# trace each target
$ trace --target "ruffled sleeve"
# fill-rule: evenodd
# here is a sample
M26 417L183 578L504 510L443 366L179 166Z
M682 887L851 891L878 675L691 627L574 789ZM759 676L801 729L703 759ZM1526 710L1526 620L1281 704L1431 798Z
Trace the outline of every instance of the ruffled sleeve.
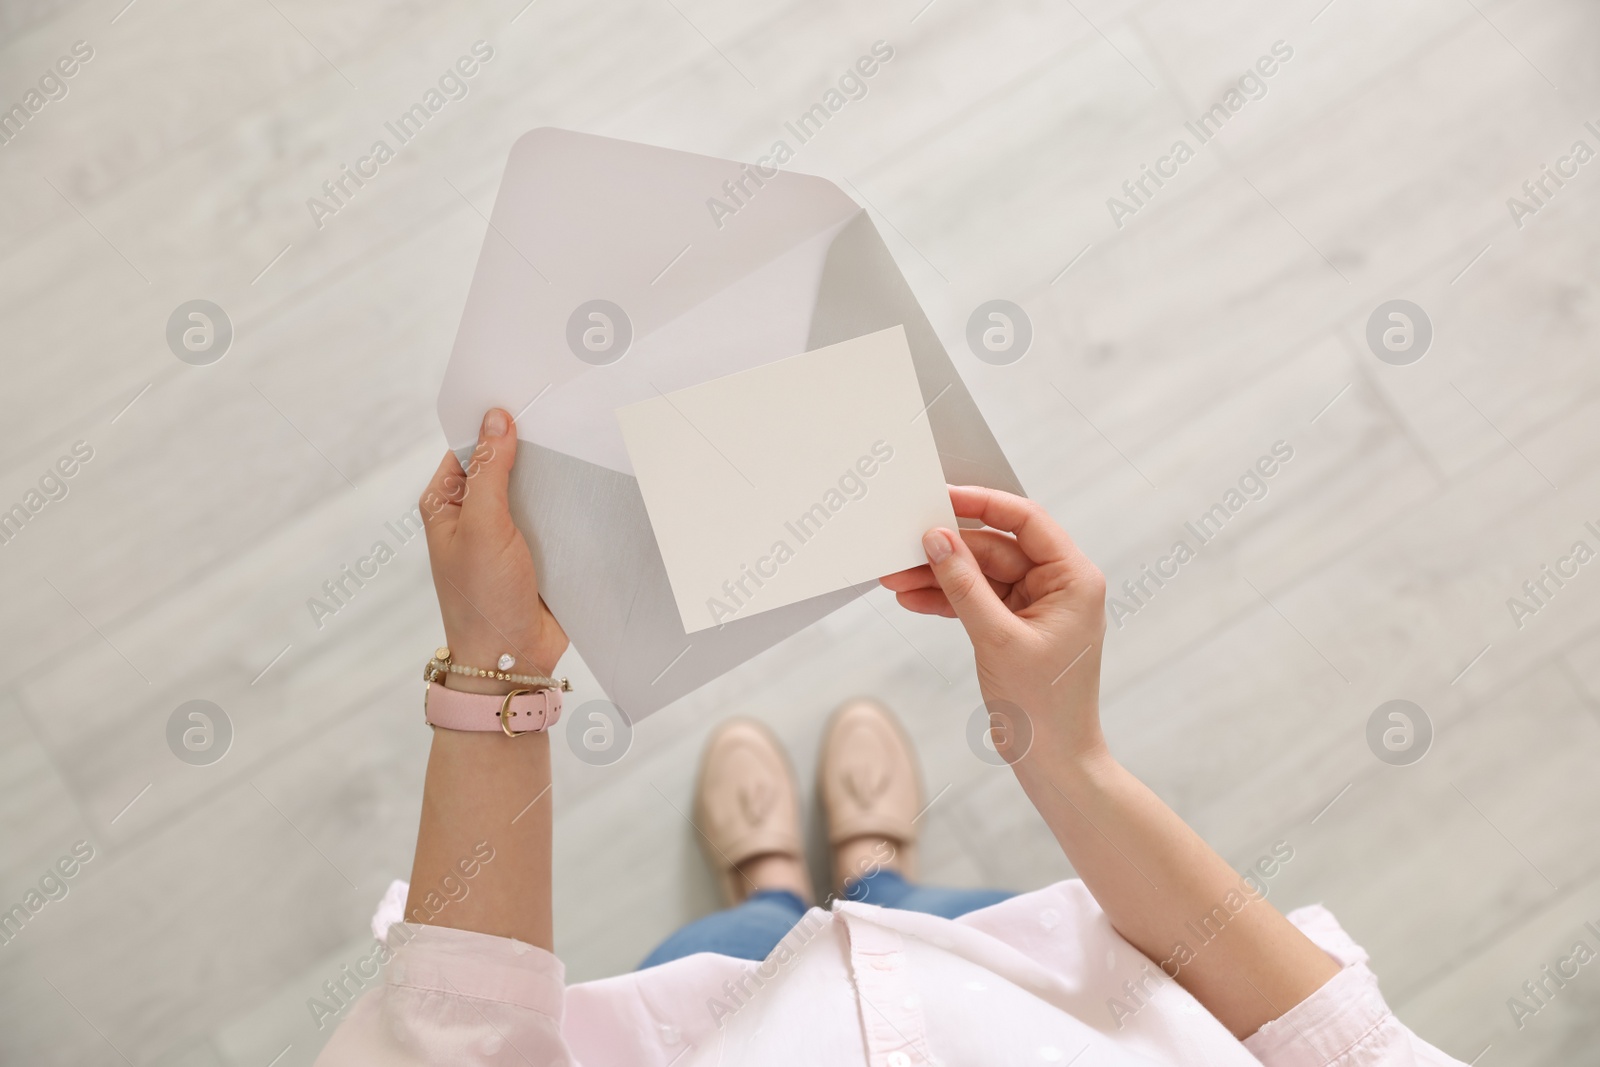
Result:
M356 1002L317 1060L318 1067L441 1064L472 1066L518 1062L547 1067L570 1067L574 1062L561 1033L564 1004L564 967L551 953L517 941L474 932L434 926L396 924L387 930L389 947L399 946L387 966L383 985Z
M1368 954L1353 941L1327 909L1315 905L1291 912L1288 918L1342 967L1341 971L1308 998L1246 1039L1245 1047L1266 1067L1465 1067L1460 1062L1419 1039L1393 1015L1379 990L1376 977L1366 965Z

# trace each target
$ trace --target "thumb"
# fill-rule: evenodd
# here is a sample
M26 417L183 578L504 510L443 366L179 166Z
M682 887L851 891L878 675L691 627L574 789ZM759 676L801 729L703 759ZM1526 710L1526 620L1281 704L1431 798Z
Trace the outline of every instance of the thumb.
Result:
M1013 614L1000 600L990 585L965 540L952 530L936 528L924 534L922 543L933 573L947 599L975 645L994 634L1012 620Z
M485 415L480 431L479 440L467 465L467 488L462 504L462 519L470 525L493 519L507 512L509 474L515 457L517 442L514 426L510 417L503 409L491 408Z

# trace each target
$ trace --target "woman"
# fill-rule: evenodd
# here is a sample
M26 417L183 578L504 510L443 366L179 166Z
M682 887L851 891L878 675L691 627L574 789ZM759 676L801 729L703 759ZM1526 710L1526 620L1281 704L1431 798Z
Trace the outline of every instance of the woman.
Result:
M1081 879L1003 900L957 899L907 883L915 773L886 713L868 704L844 709L832 728L877 738L881 774L830 768L828 753L862 750L852 743L826 746L821 784L835 843L835 881L857 900L803 913L809 889L793 827L799 813L785 763L759 730L739 722L714 734L702 772L698 820L736 916L674 937L636 973L567 988L552 949L549 723L554 691L506 696L536 683L501 681L494 673L547 675L568 646L564 632L540 600L529 549L509 517L506 494L516 435L506 412L486 414L477 458L467 476L448 453L423 499L428 544L451 662L476 673L436 671L428 712L435 729L406 916L418 921L393 927L383 987L357 1002L322 1054L321 1064L869 1064L875 1067L1006 1063L1355 1065L1457 1063L1414 1036L1389 1013L1361 951L1320 907L1283 917L1107 751L1097 712L1104 620L1104 578L1058 526L1033 502L988 489L951 488L955 514L984 522L984 530L927 532L928 564L882 579L908 610L957 618L970 638L996 744Z

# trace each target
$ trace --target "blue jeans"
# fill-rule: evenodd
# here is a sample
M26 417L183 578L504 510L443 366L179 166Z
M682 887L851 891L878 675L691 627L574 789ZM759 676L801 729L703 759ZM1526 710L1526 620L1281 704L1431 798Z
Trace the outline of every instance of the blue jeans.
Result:
M641 963L640 970L702 951L755 961L763 961L808 909L801 898L786 890L765 890L756 892L739 905L696 920L674 932ZM892 870L883 869L847 885L845 897L849 900L952 918L995 904L1015 895L1002 890L968 890L915 886Z

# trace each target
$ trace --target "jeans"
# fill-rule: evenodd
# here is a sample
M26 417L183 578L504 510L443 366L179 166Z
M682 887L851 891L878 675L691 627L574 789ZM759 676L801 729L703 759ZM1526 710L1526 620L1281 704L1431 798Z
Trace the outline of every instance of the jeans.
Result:
M808 909L801 898L786 890L762 890L754 893L741 904L694 921L674 932L641 963L640 970L703 951L754 961L763 961ZM963 890L912 885L894 870L883 869L847 885L845 899L892 908L926 913L952 919L1007 899L1015 894L997 890Z

